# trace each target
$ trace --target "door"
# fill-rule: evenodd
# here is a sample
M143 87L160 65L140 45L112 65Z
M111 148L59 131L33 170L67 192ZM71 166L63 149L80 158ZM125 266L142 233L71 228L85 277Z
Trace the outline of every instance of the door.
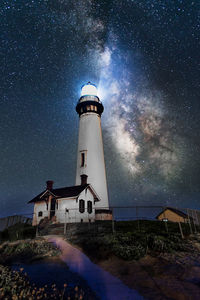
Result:
M52 218L55 214L56 201L55 198L53 198L51 199L50 214L50 218Z

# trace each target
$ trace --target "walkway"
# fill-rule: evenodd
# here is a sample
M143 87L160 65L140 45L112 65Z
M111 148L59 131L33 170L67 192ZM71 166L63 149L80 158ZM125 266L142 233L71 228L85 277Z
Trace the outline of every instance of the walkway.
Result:
M122 281L112 275L101 268L97 265L92 262L86 255L76 248L74 247L61 237L57 237L49 237L47 241L53 242L61 250L62 254L61 259L67 264L71 271L78 273L82 278L86 280L88 284L100 299L105 300L140 300L144 299L138 292L128 287L122 283Z

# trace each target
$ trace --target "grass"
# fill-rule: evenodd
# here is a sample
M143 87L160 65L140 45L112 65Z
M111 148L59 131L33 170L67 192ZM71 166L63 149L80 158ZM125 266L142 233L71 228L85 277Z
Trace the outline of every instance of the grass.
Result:
M14 262L26 262L30 263L35 260L40 259L47 257L57 256L61 254L60 250L53 244L41 239L33 240L21 240L13 242L5 242L1 245L0 250L0 299L11 299L15 300L22 299L30 299L28 300L43 299L69 300L76 299L90 299L88 297L91 293L91 299L96 299L98 299L93 295L92 291L88 290L88 286L80 286L76 285L75 287L67 284L69 283L64 283L63 288L58 288L53 281L51 285L37 286L31 282L28 276L21 267L19 271L13 270L9 267Z
M0 240L1 242L8 241L13 241L25 239L30 239L35 238L36 232L36 228L31 225L27 224L19 223L14 224L16 225L11 226L4 230L0 232Z
M81 247L86 254L96 261L106 259L114 255L125 260L139 259L148 253L152 254L165 253L165 252L170 253L177 251L188 251L188 241L190 229L188 224L182 224L182 228L186 239L182 239L179 229L178 223L174 223L168 222L167 227L165 223L160 221L139 220L135 221L123 221L115 222L115 229L114 233L109 232L107 228L112 228L112 222L103 222L99 223L99 229L96 223L96 230L94 235L88 239L88 234L80 234L76 233L76 237L72 237L71 241Z
M85 292L81 287L77 286L75 288L69 287L67 283L63 284L63 289L58 289L55 283L50 286L45 285L41 287L36 287L35 284L30 283L27 274L23 272L23 268L20 269L20 271L12 271L9 267L0 265L0 299L8 300L11 299L15 300L24 299L32 300L39 299L54 299L59 300L64 299L68 300L77 299L86 299L84 296Z
M3 243L1 247L0 248L0 263L5 264L12 263L12 261L16 261L18 260L22 262L23 261L27 261L29 262L35 259L46 257L51 257L60 255L60 250L57 248L51 243L49 243L43 240L23 240L25 241L7 242Z

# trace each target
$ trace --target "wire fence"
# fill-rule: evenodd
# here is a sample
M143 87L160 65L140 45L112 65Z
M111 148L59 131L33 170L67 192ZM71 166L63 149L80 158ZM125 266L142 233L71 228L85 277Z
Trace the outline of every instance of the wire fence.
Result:
M37 231L37 235L58 234L66 235L70 236L82 233L92 235L100 234L108 232L114 233L119 232L122 230L128 232L133 230L153 231L154 224L162 230L164 230L168 233L174 231L179 233L182 238L190 234L194 234L200 231L200 210L173 207L157 206L116 206L112 207L96 208L89 212L86 209L80 212L77 208L72 209L41 211L35 212L33 216L33 225L36 225Z
M33 215L32 214L28 214L26 215L17 215L9 216L2 218L0 218L0 231L2 231L18 223L25 224L32 224L32 219Z
M40 210L36 211L32 214L8 216L4 218L0 218L0 232L16 224L31 224L35 226L37 236L41 235L56 234L71 236L79 234L87 234L91 235L102 234L107 232L114 233L122 231L127 232L134 230L138 230L148 232L154 231L154 225L169 233L172 231L178 232L182 238L190 234L195 234L200 232L200 210L173 207L159 206L113 206L108 208L106 207L96 208L89 211L87 208L81 211L77 208L69 209Z
M36 228L32 226L33 218L33 214L28 214L24 215L17 215L9 216L2 218L0 218L0 242L13 241L26 239L30 238L31 239L35 237L36 233Z

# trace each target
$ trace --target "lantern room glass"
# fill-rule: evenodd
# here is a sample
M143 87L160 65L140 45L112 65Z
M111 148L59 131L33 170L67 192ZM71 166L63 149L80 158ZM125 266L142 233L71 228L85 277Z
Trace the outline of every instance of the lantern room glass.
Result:
M97 87L93 84L89 82L89 83L86 84L82 87L81 92L81 96L85 96L88 95L93 96L97 96Z

